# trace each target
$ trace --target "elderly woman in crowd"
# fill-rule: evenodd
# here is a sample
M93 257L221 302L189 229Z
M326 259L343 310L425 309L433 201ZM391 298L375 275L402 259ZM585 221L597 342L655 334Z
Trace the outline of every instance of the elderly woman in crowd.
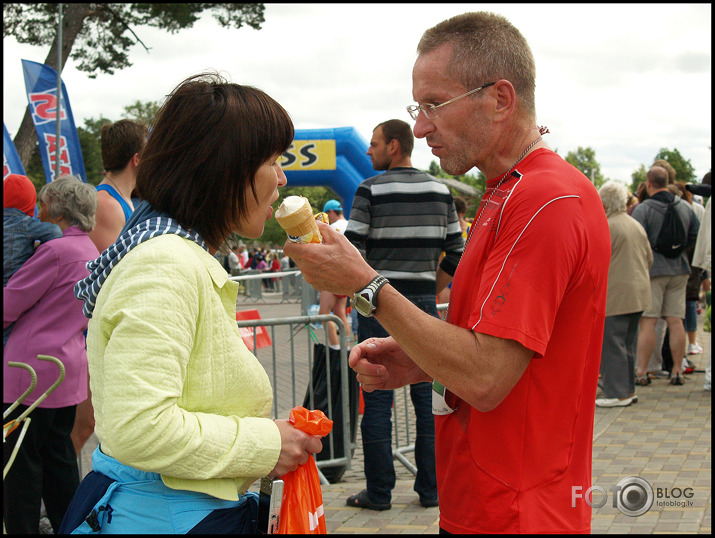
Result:
M639 320L644 310L650 306L651 296L649 270L653 262L653 254L644 228L625 211L629 192L624 184L616 181L608 181L598 190L608 219L612 250L608 276L608 285L606 311L600 372L604 397L596 400L596 405L600 407L628 406L638 399L635 393L635 369L637 349Z
M259 238L287 179L277 161L290 146L295 131L289 115L277 102L256 88L229 83L214 74L201 74L183 81L170 95L156 117L151 134L138 160L137 189L142 200L117 240L90 267L91 275L76 286L77 296L83 299L89 317L88 350L90 380L99 446L93 454L93 471L83 481L59 531L127 533L255 533L256 494L246 494L249 485L262 476L279 477L306 462L310 454L322 450L321 439L296 430L287 419L271 420L272 392L267 373L246 347L236 325L235 310L238 288L213 255L232 232L248 238Z
M58 225L62 231L62 237L43 243L12 277L4 289L3 306L4 326L15 323L5 348L3 374L3 397L5 410L30 386L30 378L25 370L8 366L8 361L28 363L37 372L37 387L23 403L9 415L9 419L17 417L41 396L58 378L58 368L54 363L37 360L37 354L54 356L64 363L66 374L64 380L30 415L31 421L13 464L4 481L3 502L4 520L8 534L38 534L42 498L53 529L58 529L66 510L79 483L79 477L76 456L70 436L75 417L76 405L87 398L87 363L84 332L87 328L87 320L82 312L82 303L75 298L73 291L75 283L88 275L87 262L97 257L99 253L87 234L94 227L97 198L95 188L71 176L63 176L44 186L39 193L40 220ZM4 446L4 461L7 462L21 429L17 428L8 438Z

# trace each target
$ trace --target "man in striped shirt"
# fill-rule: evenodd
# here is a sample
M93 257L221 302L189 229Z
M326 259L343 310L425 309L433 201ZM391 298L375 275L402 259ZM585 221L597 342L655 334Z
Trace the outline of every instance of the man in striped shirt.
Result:
M426 173L412 167L411 158L414 140L411 128L406 122L394 119L381 123L374 130L368 151L374 169L387 172L365 180L357 189L345 235L363 254L368 263L404 295L424 311L437 317L436 296L451 281L462 253L464 242L452 195L445 184ZM391 491L396 483L391 444L391 409L393 401L393 390L363 393L365 404L361 430L365 457L364 461L367 489L347 498L347 505L382 510L391 508ZM426 507L438 505L434 452L434 424L430 382L421 382L410 386L417 422L415 453L417 472L414 489L419 495L421 504ZM389 335L375 318L359 316L358 341L373 337L385 337ZM446 256L439 264L442 251Z

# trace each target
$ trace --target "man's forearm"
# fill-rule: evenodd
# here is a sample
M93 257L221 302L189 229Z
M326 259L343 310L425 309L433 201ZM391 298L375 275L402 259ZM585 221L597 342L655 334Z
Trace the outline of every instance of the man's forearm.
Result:
M480 334L449 324L422 311L388 284L380 291L376 313L377 319L407 354L422 370L472 406L482 411L489 411L498 405L518 381L534 353L516 342Z

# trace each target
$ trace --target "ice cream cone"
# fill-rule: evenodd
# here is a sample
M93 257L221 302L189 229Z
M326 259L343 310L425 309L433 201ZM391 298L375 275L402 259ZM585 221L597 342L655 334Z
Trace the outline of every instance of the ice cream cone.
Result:
M320 233L309 202L307 198L300 196L289 196L283 202L275 213L275 217L279 224L286 232L290 241L301 243L318 243L322 242L322 237Z

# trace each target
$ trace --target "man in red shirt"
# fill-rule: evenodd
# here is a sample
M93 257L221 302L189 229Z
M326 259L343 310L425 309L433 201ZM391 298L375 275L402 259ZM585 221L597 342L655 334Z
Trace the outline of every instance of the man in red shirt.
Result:
M322 226L324 245L285 245L285 250L313 286L336 293L354 293L359 312L376 317L392 337L370 339L353 348L349 361L365 391L390 389L425 380L432 380L441 531L454 533L590 533L591 507L573 491L584 492L591 486L592 428L605 313L610 244L607 220L596 189L585 176L546 147L535 121L533 56L524 37L504 17L482 12L462 14L439 24L422 35L413 72L413 97L418 104L407 108L415 121L414 134L427 142L447 173L460 176L476 165L489 180L454 278L446 323L422 313L372 270L343 238Z

